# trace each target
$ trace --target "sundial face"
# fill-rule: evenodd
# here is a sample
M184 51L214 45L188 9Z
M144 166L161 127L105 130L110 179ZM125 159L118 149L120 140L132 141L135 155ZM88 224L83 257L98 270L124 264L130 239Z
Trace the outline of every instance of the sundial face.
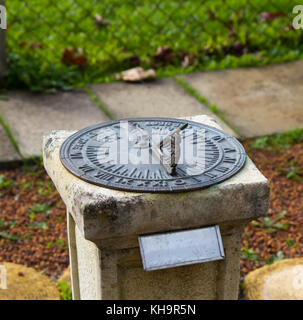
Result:
M77 132L65 140L61 147L60 154L61 161L65 168L78 177L90 183L109 188L127 191L146 192L181 192L199 189L216 184L227 179L239 171L245 163L246 155L243 147L236 139L220 130L200 123L185 120L166 118L133 118L116 121L111 121L86 128Z

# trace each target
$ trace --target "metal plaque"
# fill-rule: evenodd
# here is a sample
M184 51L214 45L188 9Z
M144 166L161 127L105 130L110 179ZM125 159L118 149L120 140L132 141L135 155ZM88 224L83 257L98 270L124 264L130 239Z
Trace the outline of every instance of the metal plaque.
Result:
M144 270L149 271L193 264L224 259L225 258L219 226L215 226L202 228L182 231L164 233L160 234L145 235L139 237L139 244Z
M109 188L121 190L141 192L181 192L199 189L224 181L238 172L244 165L246 158L245 149L236 139L224 132L213 127L191 121L167 118L133 118L116 121L110 121L83 129L66 139L60 148L60 158L63 165L74 175L90 183Z

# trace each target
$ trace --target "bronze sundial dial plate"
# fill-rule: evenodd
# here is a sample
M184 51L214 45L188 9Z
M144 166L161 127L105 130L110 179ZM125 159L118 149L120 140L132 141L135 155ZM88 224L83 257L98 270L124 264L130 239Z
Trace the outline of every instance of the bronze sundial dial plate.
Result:
M244 166L246 155L244 148L236 139L224 132L215 128L195 122L181 119L163 118L131 118L117 121L112 121L92 126L79 131L65 140L60 149L60 156L62 164L74 175L90 183L104 187L126 191L145 192L181 192L199 189L213 185L223 181L237 173ZM167 137L174 136L172 149L167 142ZM166 159L173 159L172 164Z

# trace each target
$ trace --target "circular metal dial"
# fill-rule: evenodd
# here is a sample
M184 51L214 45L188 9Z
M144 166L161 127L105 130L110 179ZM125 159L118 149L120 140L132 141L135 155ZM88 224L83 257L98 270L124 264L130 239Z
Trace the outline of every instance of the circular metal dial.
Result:
M246 157L244 148L235 138L218 129L199 123L182 119L160 118L132 118L115 121L111 121L86 128L77 132L65 140L60 149L60 158L63 165L74 175L90 183L109 188L128 191L147 192L183 192L203 188L223 181L235 174L243 167ZM170 157L170 152L161 147L165 138L178 131L178 139L173 140L178 142L174 151L178 156L173 167L167 168L161 155Z

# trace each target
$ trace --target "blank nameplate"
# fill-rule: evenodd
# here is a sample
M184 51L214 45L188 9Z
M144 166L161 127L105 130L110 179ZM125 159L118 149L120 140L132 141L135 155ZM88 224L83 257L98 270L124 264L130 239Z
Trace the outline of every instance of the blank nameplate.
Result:
M157 234L139 236L139 244L144 270L149 271L193 264L224 259L225 258L219 226L218 225L210 227Z

